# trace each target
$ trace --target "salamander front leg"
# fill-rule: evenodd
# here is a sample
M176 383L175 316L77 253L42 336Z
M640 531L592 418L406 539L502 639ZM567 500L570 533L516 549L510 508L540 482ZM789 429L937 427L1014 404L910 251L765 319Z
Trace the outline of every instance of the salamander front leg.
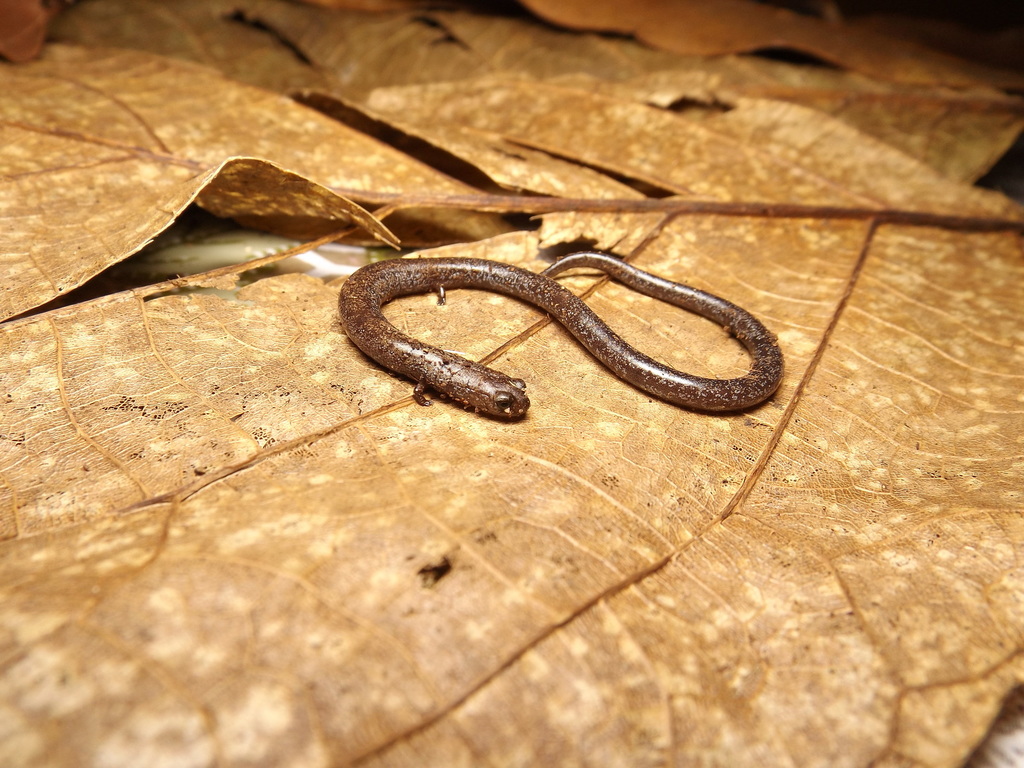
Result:
M416 403L422 406L432 406L433 402L427 395L427 389L425 383L421 380L416 385L413 391L413 397Z

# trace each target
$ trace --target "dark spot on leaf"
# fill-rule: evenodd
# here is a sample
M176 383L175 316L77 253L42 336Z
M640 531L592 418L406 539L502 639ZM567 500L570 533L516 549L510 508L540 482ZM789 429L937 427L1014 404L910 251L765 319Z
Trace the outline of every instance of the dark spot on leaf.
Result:
M420 579L421 586L424 588L432 588L451 571L452 565L447 556L443 556L436 564L429 564L421 568L417 573Z

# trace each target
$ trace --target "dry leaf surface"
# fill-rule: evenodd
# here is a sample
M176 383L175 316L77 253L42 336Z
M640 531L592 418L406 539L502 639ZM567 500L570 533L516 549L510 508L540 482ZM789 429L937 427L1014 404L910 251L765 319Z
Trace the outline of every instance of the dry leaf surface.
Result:
M837 25L751 0L723 0L712 5L696 0L646 0L627 6L609 0L560 2L548 0L525 0L524 4L540 16L563 26L588 30L614 31L633 35L655 47L684 54L712 55L769 48L792 48L880 80L923 84L946 83L960 87L992 83L1007 88L1018 88L1021 83L1021 73L973 64L901 39L867 33L849 25Z
M751 224L679 218L638 263L679 280L714 274L703 286L758 308L787 349L788 380L777 401L751 415L709 418L652 401L609 377L555 327L530 335L501 361L502 370L528 379L535 405L527 425L496 424L447 406L390 408L409 387L359 358L332 327L334 291L304 277L264 281L241 293L242 305L194 296L118 302L19 324L6 333L6 360L20 353L28 377L13 387L7 412L21 415L7 441L21 457L4 476L17 495L7 529L30 546L8 548L5 625L11 627L5 682L16 710L46 712L70 741L115 760L137 749L150 723L162 722L173 754L231 754L235 727L260 761L271 762L279 750L341 763L371 754L391 765L406 751L438 761L459 747L504 762L529 762L547 753L574 760L786 760L852 766L898 751L924 764L953 764L981 734L1009 680L1022 623L1018 590L1021 338L1016 315L1021 284L1014 236L882 230L853 284L864 225ZM714 328L608 286L592 301L630 336L693 340L666 360L713 375L731 375L744 364ZM535 315L491 296L456 296L442 323L429 296L405 300L396 321L473 355L529 327ZM537 243L519 235L473 249L531 266ZM29 728L25 738L40 761L63 761L45 732ZM968 254L1011 279L976 287ZM129 709L136 723L126 730L103 725L106 713ZM850 285L854 290L835 330L825 333ZM276 712L270 732L247 710ZM68 457L40 475L39 464L55 454Z
M256 281L230 296L134 290L0 326L3 401L0 405L0 691L0 763L21 765L136 764L374 765L481 764L952 766L963 762L1016 681L1024 631L1021 494L1024 345L1020 209L1003 197L962 184L872 133L803 102L737 94L732 110L692 117L640 102L629 85L588 90L564 71L526 83L486 68L449 83L373 83L358 100L332 84L313 99L356 111L443 150L507 188L563 197L567 205L540 226L426 253L484 257L542 270L541 245L586 240L614 248L644 269L715 292L751 310L778 334L788 369L777 397L746 413L710 417L655 401L616 379L533 308L481 291L405 298L386 310L400 329L478 360L500 348L494 366L528 381L533 407L523 423L493 422L447 404L414 405L409 382L390 376L348 344L335 317L338 286L300 275ZM194 66L141 53L56 49L39 65L0 74L14 84L36 78L4 106L18 172L2 213L20 228L9 242L40 249L7 262L21 301L46 269L61 277L127 256L190 202L270 229L318 232L351 220L386 238L383 225L351 200L391 199L396 209L451 212L455 202L491 212L512 197L481 193L312 109ZM713 324L585 274L564 279L625 337L673 366L707 376L733 377L746 369L746 354ZM770 215L788 204L1000 220L1003 231L975 232L822 215ZM691 201L765 205L759 216L684 212ZM208 100L198 117L176 104L185 78ZM489 39L467 14L450 16L467 40ZM94 238L77 240L66 233L85 220ZM69 196L64 180L105 192ZM97 252L68 261L69 242ZM68 229L38 226L59 215Z
M3 317L14 315L75 286L142 247L195 199L214 213L294 236L314 237L355 224L384 240L394 241L388 230L359 206L328 188L394 193L410 190L457 194L469 188L366 136L278 95L242 85L195 66L142 53L51 48L45 61L2 71L7 96L1 105L5 138L3 260ZM256 161L231 162L233 158L251 158Z
M0 0L0 56L10 61L21 62L30 60L38 54L43 45L48 25L52 19L62 8L63 2L42 3L37 0Z
M314 91L361 103L375 88L499 76L531 80L572 81L586 74L585 90L615 91L621 98L667 106L686 100L689 118L715 113L742 98L768 98L803 104L834 115L958 180L978 179L1011 145L1024 120L1018 102L985 85L963 86L960 68L930 84L900 84L867 78L852 72L785 64L757 57L681 56L653 50L630 40L561 31L519 19L487 17L469 13L429 11L388 14L334 13L281 1L216 2L183 0L170 9L158 0L107 0L79 5L59 19L56 32L61 39L90 44L138 47L215 67L234 78L280 92ZM697 29L707 36L711 26L688 27L676 39L683 40ZM894 64L889 71L904 71Z
M1002 196L953 183L896 150L814 110L774 100L743 100L737 108L711 121L692 122L660 109L568 87L490 80L376 90L366 105L374 114L402 125L408 121L440 144L449 136L456 137L444 147L459 152L459 140L471 134L496 137L559 157L566 157L677 194L701 199L742 200L896 208L1001 216L1019 216L1018 206Z

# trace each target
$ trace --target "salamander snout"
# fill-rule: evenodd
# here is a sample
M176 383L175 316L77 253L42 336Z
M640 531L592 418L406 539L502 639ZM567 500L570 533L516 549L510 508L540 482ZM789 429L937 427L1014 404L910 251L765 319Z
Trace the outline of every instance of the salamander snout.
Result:
M521 418L526 412L530 404L529 398L525 394L526 383L520 379L508 379L507 383L512 385L495 389L491 394L491 401L493 408L488 411L493 415L501 418L514 419Z

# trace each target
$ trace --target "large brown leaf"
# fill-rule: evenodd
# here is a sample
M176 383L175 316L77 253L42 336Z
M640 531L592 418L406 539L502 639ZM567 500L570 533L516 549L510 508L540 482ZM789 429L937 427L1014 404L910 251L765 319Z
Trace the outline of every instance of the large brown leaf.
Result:
M247 0L243 2L181 0L171 14L159 0L109 0L77 6L58 21L57 32L62 39L94 44L139 47L217 67L234 78L275 90L323 92L361 102L376 88L498 76L532 80L586 80L582 86L664 106L686 100L688 117L695 118L747 98L768 98L799 103L841 117L844 123L877 137L956 179L974 180L982 175L1013 141L1023 125L1020 103L979 82L968 88L962 81L963 65L936 70L932 84L900 85L828 68L796 66L754 57L677 56L655 51L631 41L550 29L522 20L437 11L393 14L325 13L317 9L278 0ZM707 24L687 28L702 40L708 40ZM900 66L882 57L888 71L900 73ZM730 45L731 34L718 51L744 50ZM296 49L315 66L309 66L293 54Z
M38 248L57 275L78 269L68 235L88 201L106 201L90 232L103 244L97 265L129 256L195 197L212 211L281 231L300 223L311 237L353 220L385 238L399 210L476 234L501 229L486 213L543 213L540 231L514 231L426 253L493 258L540 271L543 246L593 240L658 274L710 290L750 309L780 336L787 376L774 400L746 413L707 416L654 400L613 377L559 328L525 305L477 290L399 300L387 312L406 332L477 359L499 350L494 366L528 381L533 406L523 423L496 423L442 402L425 409L410 400L411 383L388 375L345 340L335 315L338 286L300 275L259 280L225 296L144 286L0 326L0 493L1 761L16 765L256 764L959 765L1022 675L1024 525L1020 513L1024 347L1020 208L1000 195L973 188L809 102L745 93L728 112L678 113L641 102L628 77L598 88L563 73L525 83L489 70L461 74L461 82L377 83L355 97L328 71L306 96L322 113L197 67L146 54L61 48L32 67L2 71L7 83L37 82L1 102L22 152L5 152L3 215L13 225L38 215L67 226L4 231L8 250ZM672 365L706 376L735 376L747 367L746 354L713 324L589 275L564 279L629 340ZM428 143L467 177L489 175L494 186L476 190L325 116L334 113L429 158ZM59 180L71 158L75 184L50 184L42 215L19 194L32 177ZM134 121L115 121L87 97L119 106ZM33 272L25 258L9 258L10 281ZM952 167L977 166L978 146L964 148ZM991 154L1007 137L1004 129L977 139ZM178 290L209 284L202 275L174 280ZM203 112L189 115L180 98L205 99ZM90 183L113 185L110 195L82 195ZM38 302L25 281L11 301ZM111 156L124 163L126 178L108 172ZM463 226L460 209L481 215Z
M947 83L960 87L992 82L1010 88L1021 86L1021 74L1012 70L1001 70L967 62L900 38L866 31L854 26L831 23L753 0L721 0L713 4L692 0L643 0L628 6L609 0L525 0L524 4L540 16L561 25L578 29L612 31L631 34L655 47L680 53L708 55L772 48L791 48L881 80L914 83Z
M373 193L391 194L411 190L448 194L466 193L470 188L369 137L270 92L248 87L193 65L140 53L51 47L44 61L0 72L7 97L0 104L6 153L6 181L1 190L5 226L0 233L4 274L0 316L9 317L76 286L142 247L194 200L214 213L294 237L314 237L355 225L386 241L396 242L390 232L361 207L325 187L352 192L365 191L371 178ZM464 218L459 225L467 234L486 235L501 229Z

